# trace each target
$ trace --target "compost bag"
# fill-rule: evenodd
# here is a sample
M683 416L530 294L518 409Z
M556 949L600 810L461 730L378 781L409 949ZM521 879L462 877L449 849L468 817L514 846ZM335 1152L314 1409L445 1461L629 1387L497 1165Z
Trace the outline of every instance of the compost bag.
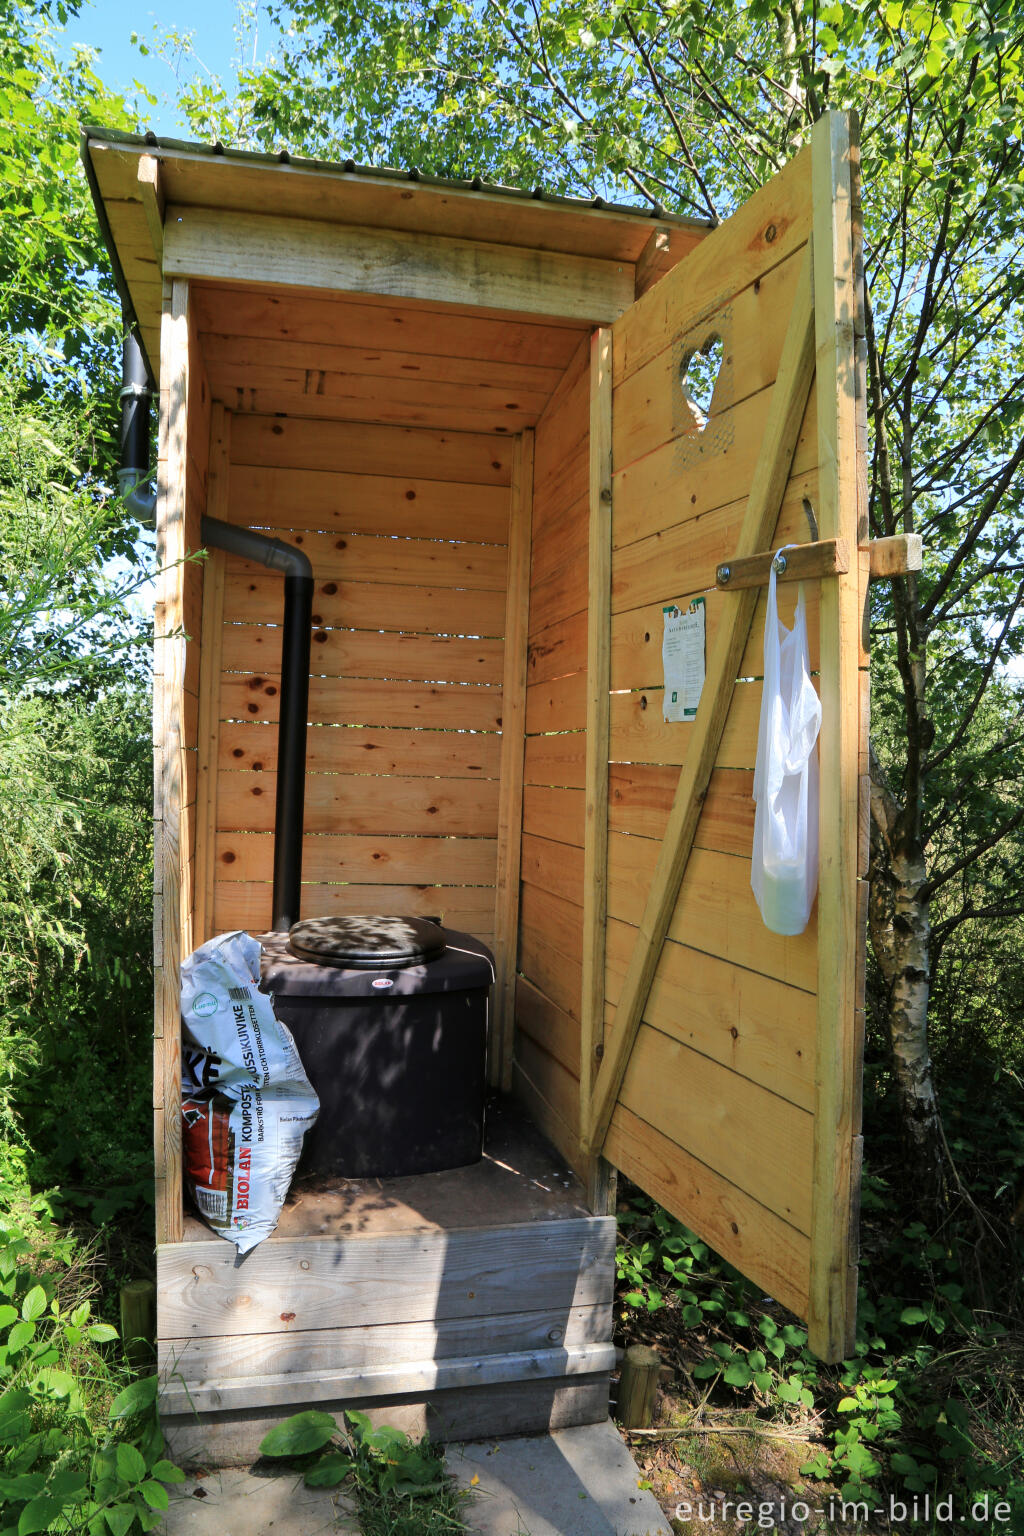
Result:
M779 935L797 935L805 930L816 894L818 865L818 767L816 746L821 720L821 704L811 681L803 584L799 589L792 631L778 620L774 559L769 579L764 644L763 688L753 792L756 803L751 873L751 885L765 925Z
M245 932L232 932L208 941L184 961L181 968L182 1062L182 1139L185 1182L196 1207L214 1231L234 1242L240 1253L246 1253L274 1230L301 1151L304 1134L316 1120L320 1101L307 1078L289 1030L276 1018L271 998L259 990L261 945Z

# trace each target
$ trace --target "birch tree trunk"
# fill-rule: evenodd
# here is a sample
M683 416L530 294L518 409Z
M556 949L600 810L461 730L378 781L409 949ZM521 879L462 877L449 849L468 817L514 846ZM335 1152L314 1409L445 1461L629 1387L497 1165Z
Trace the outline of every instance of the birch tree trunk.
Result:
M927 890L927 864L920 838L915 838L904 809L898 805L872 752L872 831L869 927L872 946L886 985L888 1023L901 1124L910 1174L922 1214L932 1222L943 1213L946 1200L944 1142L928 1039L928 1006L930 990L931 913Z

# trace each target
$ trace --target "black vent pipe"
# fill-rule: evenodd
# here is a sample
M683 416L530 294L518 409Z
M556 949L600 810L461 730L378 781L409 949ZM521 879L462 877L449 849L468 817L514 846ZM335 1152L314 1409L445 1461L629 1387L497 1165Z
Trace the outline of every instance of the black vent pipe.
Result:
M284 575L284 593L273 886L273 930L287 930L299 919L304 809L304 792L313 592L314 587L311 563L304 553L283 542L218 519L203 516L201 530L203 544L258 562Z

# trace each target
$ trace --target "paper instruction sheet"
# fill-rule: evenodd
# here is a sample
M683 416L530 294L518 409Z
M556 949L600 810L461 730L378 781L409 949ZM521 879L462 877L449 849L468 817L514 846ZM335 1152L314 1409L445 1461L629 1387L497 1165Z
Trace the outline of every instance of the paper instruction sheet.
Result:
M684 609L674 603L664 607L663 658L664 683L663 714L665 721L691 721L695 718L705 678L705 602L703 597L697 597Z

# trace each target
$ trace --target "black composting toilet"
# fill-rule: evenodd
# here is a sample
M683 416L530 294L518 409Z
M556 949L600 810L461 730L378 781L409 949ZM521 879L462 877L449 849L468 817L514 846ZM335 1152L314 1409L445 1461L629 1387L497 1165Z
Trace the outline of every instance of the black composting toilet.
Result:
M482 1156L488 1002L495 971L491 951L479 940L415 917L364 916L304 920L285 932L262 933L262 988L273 995L276 1014L289 1029L321 1104L318 1122L306 1136L298 1173L346 1178L389 1177L439 1171L476 1162Z

